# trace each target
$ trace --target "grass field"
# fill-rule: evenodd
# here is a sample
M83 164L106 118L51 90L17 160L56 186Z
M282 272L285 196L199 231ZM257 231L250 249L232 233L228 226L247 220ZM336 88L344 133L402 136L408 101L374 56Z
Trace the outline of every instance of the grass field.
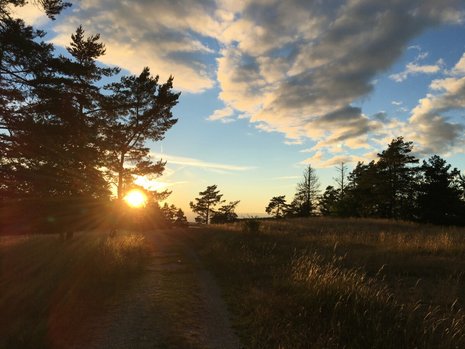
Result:
M86 330L87 321L100 315L106 305L124 285L141 274L148 252L142 235L123 233L113 238L97 233L78 234L72 241L62 241L55 235L27 237L0 237L0 348L59 348L71 345L75 341L85 342L85 337L93 335Z
M191 234L190 238L204 261L219 280L234 317L234 323L246 348L465 348L465 230L382 220L312 218L291 220L261 221L259 232L243 232L243 223L212 227Z

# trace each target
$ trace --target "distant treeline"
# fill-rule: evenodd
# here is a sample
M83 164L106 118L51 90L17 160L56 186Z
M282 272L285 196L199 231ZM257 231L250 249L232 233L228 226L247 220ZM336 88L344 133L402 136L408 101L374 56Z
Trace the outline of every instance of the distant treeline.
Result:
M400 137L391 141L386 150L378 154L377 160L367 163L359 162L349 174L346 164L342 163L337 167L338 174L335 185L327 187L321 195L319 182L314 169L310 166L305 170L303 180L298 185L294 199L289 205L283 196L273 197L265 211L277 217L303 217L317 215L348 217L373 217L408 220L445 225L465 225L465 179L458 169L454 168L438 155L434 155L422 162L412 154L413 144Z

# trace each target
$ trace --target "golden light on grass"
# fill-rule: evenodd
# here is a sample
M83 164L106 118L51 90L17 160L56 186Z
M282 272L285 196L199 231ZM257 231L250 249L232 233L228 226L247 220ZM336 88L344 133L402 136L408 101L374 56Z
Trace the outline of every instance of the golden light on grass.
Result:
M147 196L140 190L135 189L130 191L129 191L124 198L124 199L128 205L132 207L137 208L141 207L145 205L147 200Z

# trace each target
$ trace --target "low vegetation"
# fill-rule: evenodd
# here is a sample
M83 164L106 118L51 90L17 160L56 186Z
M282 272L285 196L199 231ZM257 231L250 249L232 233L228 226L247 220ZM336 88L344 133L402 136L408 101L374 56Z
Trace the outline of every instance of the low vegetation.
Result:
M251 230L248 222L212 227L192 236L193 242L208 267L212 270L219 280L234 317L234 324L247 348L465 348L465 282L463 272L465 268L465 230L372 219L309 218L288 220L261 220L258 229Z
M57 236L9 237L0 237L0 348L49 348L70 347L74 341L79 339L80 343L93 334L86 329L89 319L98 319L105 307L119 291L141 274L148 255L148 251L142 234L119 233L115 238L110 238L106 235L88 233L78 235L71 241L62 242Z

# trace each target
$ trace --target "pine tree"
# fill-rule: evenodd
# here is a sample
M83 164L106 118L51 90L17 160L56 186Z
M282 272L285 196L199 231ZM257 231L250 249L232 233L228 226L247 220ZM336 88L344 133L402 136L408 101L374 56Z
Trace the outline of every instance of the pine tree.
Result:
M435 155L424 161L420 169L423 175L419 188L418 207L419 217L421 221L437 224L464 224L464 203L461 199L461 192L459 178L459 171L455 168L451 169L451 165L439 156Z
M281 195L283 196L276 196L271 198L269 203L265 210L267 214L272 215L276 218L280 218L284 217L286 212L288 208L288 206L286 202L285 195Z
M293 202L293 206L296 206L300 216L305 217L311 216L314 212L317 206L317 198L319 193L320 187L320 183L315 171L310 164L303 172L303 180L298 183L295 196L295 200Z
M190 201L190 206L193 212L197 213L199 215L194 219L199 223L206 224L210 224L210 216L213 211L215 206L223 201L221 200L223 195L217 189L217 185L207 186L207 188L205 191L199 192L199 198L195 198L196 203Z
M123 76L119 82L111 84L105 87L111 92L111 96L107 101L108 105L107 110L111 119L103 131L106 137L107 157L106 165L110 171L111 175L116 178L117 194L118 200L124 196L125 187L131 183L136 176L158 176L163 172L165 164L162 160L156 162L151 158L149 149L146 145L147 140L158 141L163 139L165 134L177 121L172 114L172 108L177 104L180 93L173 93L173 76L164 84L158 84L159 76L152 77L149 68L144 68L141 74L137 76Z
M213 212L211 220L211 223L216 224L220 224L231 223L237 220L237 214L235 213L235 209L237 205L238 205L240 201L233 201L228 204L221 206L220 208Z

